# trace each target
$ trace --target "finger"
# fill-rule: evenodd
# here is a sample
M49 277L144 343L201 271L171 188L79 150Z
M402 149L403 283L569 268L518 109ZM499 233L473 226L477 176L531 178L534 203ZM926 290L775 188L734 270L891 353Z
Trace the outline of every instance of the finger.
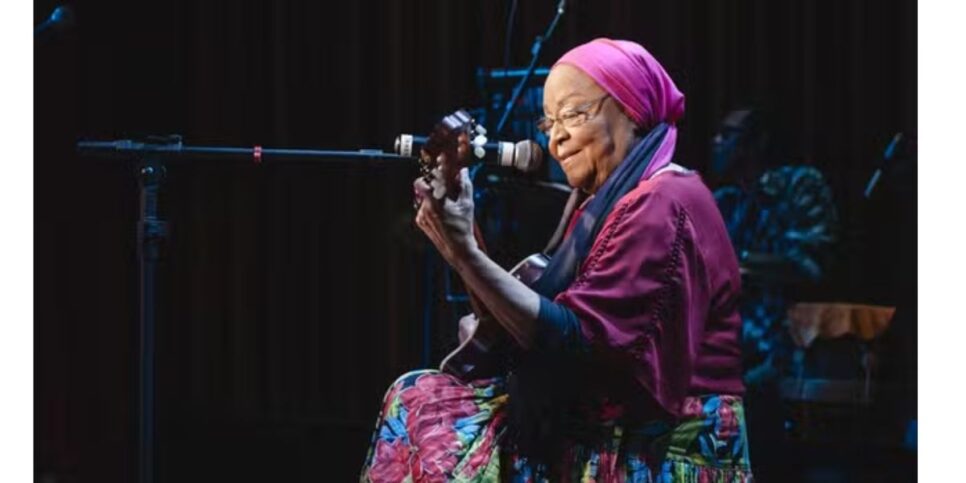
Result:
M414 208L418 210L422 203L425 197L424 192L414 186L413 192Z
M425 209L423 208L423 204L422 202L416 212L415 223L423 230L426 224L426 220Z
M447 166L446 163L447 156L444 154L439 154L436 159L436 166L431 173L432 178L429 184L430 187L429 192L434 199L441 199L446 195L448 183L446 179L448 175L449 170L444 171L443 168Z
M462 201L468 200L471 201L473 200L473 185L470 177L468 168L463 167L460 171L460 179L461 189L459 199Z
M419 177L414 180L413 184L414 192L425 195L429 193L431 189L429 184L423 177Z
M413 182L413 189L414 207L418 210L425 199L430 198L431 187L429 185L424 179L420 177Z
M419 211L423 214L423 221L428 225L434 225L438 228L441 225L439 213L441 209L441 203L431 197L425 197Z
M430 240L441 252L447 249L446 238L433 212L428 209L422 209L417 216L418 224L420 228L427 236Z
M441 206L442 212L446 215L440 220L446 226L450 226L454 223L458 224L458 220L464 217L464 210L459 200L455 201L445 197L442 201Z
M438 211L438 201L433 198L430 191L429 193L425 193L420 200L420 204L419 209L424 215L425 218Z
M436 162L437 166L443 166L446 161L447 161L448 157L445 151L442 151L436 158Z
M439 202L436 197L434 184L435 185L440 182L434 179L431 183L426 181L427 180L421 178L414 181L414 196L417 202L417 209L425 202L430 202L430 208L437 210L436 204Z
M439 230L433 221L433 218L430 210L425 205L417 212L416 221L418 227L429 237L433 244L439 246L440 240L441 240Z
M416 215L421 215L423 222L429 223L437 219L436 213L438 210L437 202L430 196L424 196L421 201Z

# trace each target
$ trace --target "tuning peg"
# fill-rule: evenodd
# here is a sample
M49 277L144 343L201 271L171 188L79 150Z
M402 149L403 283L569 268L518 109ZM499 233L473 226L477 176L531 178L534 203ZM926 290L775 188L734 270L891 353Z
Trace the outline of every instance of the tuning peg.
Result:
M487 131L482 125L476 125L475 130L476 133L480 135L484 135L488 132Z

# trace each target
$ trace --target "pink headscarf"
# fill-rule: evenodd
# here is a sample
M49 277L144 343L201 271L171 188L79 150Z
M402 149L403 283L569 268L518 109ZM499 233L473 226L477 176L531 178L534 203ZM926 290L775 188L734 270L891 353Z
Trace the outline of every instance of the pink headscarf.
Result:
M652 55L639 44L630 41L599 38L569 50L553 65L570 64L588 75L620 104L631 119L644 130L649 130L662 121L669 124L668 133L643 177L647 178L656 171L670 163L674 150L677 130L674 123L684 114L685 98L663 67Z

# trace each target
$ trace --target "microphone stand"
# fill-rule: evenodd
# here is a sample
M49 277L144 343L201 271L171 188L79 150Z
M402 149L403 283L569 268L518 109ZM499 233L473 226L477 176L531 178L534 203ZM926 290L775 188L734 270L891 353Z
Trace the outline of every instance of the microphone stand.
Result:
M231 161L253 161L257 164L267 161L293 161L334 162L348 158L372 162L387 161L411 161L411 158L374 150L347 151L292 149L262 149L259 145L251 148L184 146L179 135L162 137L152 136L143 141L124 140L112 141L81 141L76 144L79 154L103 158L136 159L139 188L140 219L137 224L139 269L140 274L139 315L140 336L139 427L139 482L152 483L154 478L155 396L155 345L158 265L162 258L161 249L168 232L167 222L159 218L159 195L166 171L165 162L201 158Z
M157 270L161 257L161 245L167 235L167 223L158 217L158 196L165 173L162 157L156 153L142 157L138 170L140 209L141 217L137 225L139 270L140 274L140 360L139 399L140 403L139 422L140 446L139 444L140 478L141 483L151 483L153 479L154 441L154 426L155 352L156 286Z
M517 102L533 73L539 60L543 44L546 40L550 38L565 10L566 0L560 0L557 6L556 13L544 35L538 35L535 39L531 51L532 57L529 65L519 82L515 87L513 92L511 98L506 105L504 112L495 130L496 135L501 134Z
M134 158L161 157L168 161L179 161L200 159L243 162L250 161L257 165L266 162L328 162L335 163L344 162L347 158L356 161L368 161L372 166L387 161L401 161L410 162L415 158L381 151L374 149L361 149L357 151L264 148L260 146L240 147L188 146L182 144L181 135L152 136L143 141L127 140L105 141L79 141L76 148L80 154L104 158Z

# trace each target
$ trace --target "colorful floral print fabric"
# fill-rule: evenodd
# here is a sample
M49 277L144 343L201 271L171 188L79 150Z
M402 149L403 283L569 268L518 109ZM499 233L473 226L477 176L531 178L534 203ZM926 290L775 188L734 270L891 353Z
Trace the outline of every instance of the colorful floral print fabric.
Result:
M463 482L626 482L743 483L752 482L742 402L739 397L720 395L687 398L681 419L672 430L654 430L665 426L653 424L633 428L605 422L607 438L593 446L571 445L553 470L543 465L530 465L525 458L503 448L507 397L504 378L481 379L467 383L439 371L423 370L404 374L387 391L360 479L364 482L382 483Z

